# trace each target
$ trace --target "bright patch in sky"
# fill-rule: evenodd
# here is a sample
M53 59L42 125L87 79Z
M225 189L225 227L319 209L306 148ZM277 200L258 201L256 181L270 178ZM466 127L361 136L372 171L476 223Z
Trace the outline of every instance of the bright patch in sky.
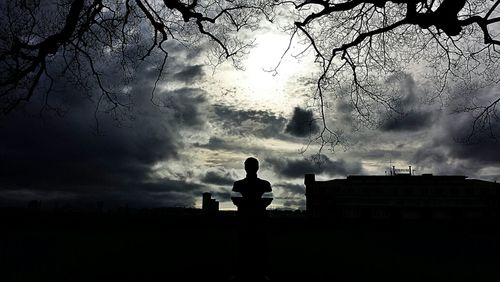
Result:
M289 37L283 35L269 34L261 35L257 40L257 45L250 53L245 63L245 82L250 91L247 94L250 98L258 101L265 100L273 100L278 99L283 100L285 95L284 90L285 85L292 77L296 72L297 68L296 63L285 59L279 67L276 72L274 70L277 66L288 44Z
M300 77L306 73L303 72L312 69L312 61L306 58L302 61L291 56L299 52L301 46L294 43L287 54L282 58L289 44L290 36L285 33L279 33L275 31L258 35L255 39L255 46L249 52L248 56L243 62L244 71L234 71L231 66L229 71L224 70L220 72L216 71L216 76L222 77L221 82L226 88L234 90L235 102L245 108L250 108L260 110L268 110L277 113L283 113L290 112L294 107L303 102L303 93L297 93L297 84Z

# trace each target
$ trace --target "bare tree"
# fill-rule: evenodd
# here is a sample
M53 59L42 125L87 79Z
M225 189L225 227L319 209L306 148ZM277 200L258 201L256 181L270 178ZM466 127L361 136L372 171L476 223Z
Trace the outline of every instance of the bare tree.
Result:
M157 83L160 78L168 55L168 42L174 41L189 45L199 44L200 39L207 39L215 65L229 58L237 65L240 57L252 42L243 40L238 35L241 30L254 30L262 19L273 21L277 14L286 14L281 23L288 22L287 28L293 40L305 42L307 46L304 52L313 51L320 71L315 81L315 96L323 125L323 129L315 140L333 149L342 142L342 136L328 122L330 98L348 100L358 118L367 123L373 123L373 115L381 105L397 114L399 109L394 105L398 97L384 85L387 79L409 71L415 73L416 79L429 80L434 87L430 92L439 97L451 87L482 87L499 82L498 65L500 61L498 30L500 0L312 0L293 1L269 0L60 0L42 6L39 0L8 0L1 3L0 32L0 105L3 113L9 113L38 93L48 98L54 78L63 76L81 87L91 89L97 85L100 95L91 96L99 105L105 104L105 111L116 112L129 106L121 93L114 90L104 78L100 65L107 60L119 61L125 73L133 74L134 67L154 53L161 53L163 58L158 65ZM497 108L500 97L485 104L472 103L462 110L477 113L472 132L498 119Z
M153 54L158 52L162 57L158 66L157 83L164 69L168 54L168 43L173 41L186 45L194 45L206 43L210 49L215 64L230 58L237 66L239 58L245 49L251 45L251 40L241 40L236 33L243 29L254 29L263 17L271 15L259 1L237 1L128 0L59 0L50 2L37 0L8 0L0 4L0 98L1 111L6 114L28 101L37 93L47 97L44 108L49 107L48 98L53 86L54 79L63 77L75 84L88 90L89 95L104 111L116 113L129 107L126 96L113 88L102 69L108 62L119 63L124 71L125 77L133 75L134 68ZM92 94L94 87L98 89L98 95Z
M289 25L288 29L292 37L306 43L306 49L313 49L320 71L315 82L316 98L324 130L312 141L319 141L321 148L328 144L333 151L337 145L343 143L341 133L329 124L327 115L335 112L327 110L331 98L348 100L360 121L370 124L377 120L374 116L381 104L393 114L399 114L397 106L397 93L391 92L386 85L387 80L403 73L412 73L419 79L429 82L434 88L429 90L430 97L439 98L453 86L471 90L495 84L499 82L500 42L498 38L500 17L499 1L485 0L361 0L339 1L307 0L303 1L279 1L277 5L291 5L294 17L294 23ZM498 122L497 107L500 97L483 104L477 104L472 100L459 111L474 111L475 117L471 131L471 136L479 129L491 128L492 121Z

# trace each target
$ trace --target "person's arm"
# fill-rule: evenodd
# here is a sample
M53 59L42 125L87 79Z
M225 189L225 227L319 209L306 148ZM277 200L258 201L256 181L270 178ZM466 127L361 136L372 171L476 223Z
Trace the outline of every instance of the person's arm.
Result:
M264 192L262 196L262 197L267 198L273 198L273 195L271 185L267 180L266 182L263 188L264 188Z

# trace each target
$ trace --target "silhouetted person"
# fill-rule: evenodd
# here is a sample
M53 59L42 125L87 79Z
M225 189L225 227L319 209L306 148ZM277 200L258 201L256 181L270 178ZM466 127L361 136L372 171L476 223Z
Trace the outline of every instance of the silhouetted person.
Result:
M264 193L270 192L272 191L270 183L257 177L257 172L259 168L259 164L258 160L252 157L250 157L245 160L244 165L246 173L247 173L246 178L234 182L233 188L233 192L239 192L243 197L241 204L237 204L240 211L247 212L253 212L264 211L270 201L265 201L261 200Z
M259 168L259 163L257 159L250 157L245 160L244 165L247 174L245 178L234 182L232 191L241 193L242 197L233 197L232 200L238 208L238 212L240 223L239 227L238 250L238 258L236 265L238 272L237 281L267 281L265 273L266 269L267 253L267 239L264 222L266 218L266 208L272 200L272 198L261 198L265 193L272 192L271 185L268 181L261 179L257 177L257 172Z

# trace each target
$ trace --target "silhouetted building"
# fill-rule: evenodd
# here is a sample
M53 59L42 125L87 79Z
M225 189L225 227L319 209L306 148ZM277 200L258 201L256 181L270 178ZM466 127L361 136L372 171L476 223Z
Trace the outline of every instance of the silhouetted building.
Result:
M219 202L216 200L211 198L212 194L208 192L204 192L202 196L202 210L205 212L210 213L214 213L218 211L219 209Z
M337 179L326 181L316 181L314 174L305 174L306 196L306 207L308 215L314 217L326 217L341 220L358 220L363 219L371 221L398 220L449 220L482 222L481 221L495 222L499 219L500 183L469 179L465 176L435 176L431 174L424 174L418 177L409 173L400 175L396 174L381 176L349 176L345 179Z

